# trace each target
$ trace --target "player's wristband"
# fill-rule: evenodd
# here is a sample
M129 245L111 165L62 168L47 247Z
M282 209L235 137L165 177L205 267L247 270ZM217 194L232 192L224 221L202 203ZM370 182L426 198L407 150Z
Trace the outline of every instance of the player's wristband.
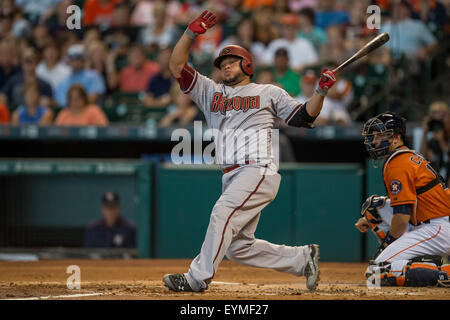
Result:
M195 40L197 36L197 35L188 28L187 28L184 33L186 36L192 40Z
M325 97L327 95L327 91L329 90L325 90L323 89L317 84L315 91L317 93L320 95Z
M392 243L396 240L398 239L394 237L388 232L386 235L384 242L388 245Z

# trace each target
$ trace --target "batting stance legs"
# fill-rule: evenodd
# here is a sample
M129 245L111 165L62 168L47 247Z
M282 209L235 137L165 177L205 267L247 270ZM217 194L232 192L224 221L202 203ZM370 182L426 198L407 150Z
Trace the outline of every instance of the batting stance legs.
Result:
M247 265L256 267L269 268L299 276L307 275L307 284L310 289L316 289L318 278L318 246L306 246L296 247L281 245L276 245L260 239L255 239L254 235L260 216L260 212L276 197L281 179L279 174L266 168L262 171L261 167L249 165L241 167L225 174L222 179L222 186L223 192L213 208L205 238L199 255L192 261L189 271L185 276L192 291L200 291L207 288L225 255L231 260ZM311 263L317 270L310 271Z

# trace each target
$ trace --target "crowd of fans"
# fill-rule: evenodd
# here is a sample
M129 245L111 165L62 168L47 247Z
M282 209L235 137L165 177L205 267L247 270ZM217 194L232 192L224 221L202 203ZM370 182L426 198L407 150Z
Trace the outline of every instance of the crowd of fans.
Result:
M370 76L385 84L387 75L393 62L405 58L412 60L411 69L437 50L438 42L446 38L447 14L445 5L439 1L401 0L210 0L38 0L1 0L0 5L0 123L22 124L91 125L105 126L110 122L103 108L106 98L123 94L135 94L143 109L162 109L164 114L159 122L160 126L183 125L202 118L189 99L181 93L168 68L171 49L192 19L205 9L215 12L221 21L204 35L199 36L192 47L191 62L199 72L219 82L217 70L213 69L212 60L224 46L235 43L251 50L257 72L252 80L258 83L271 83L282 87L303 102L312 95L321 68L335 66L347 58L380 31L388 31L392 40L385 46L349 69L349 76L342 76L325 101L323 111L317 120L317 124L349 125L353 120L349 111L367 84ZM367 7L374 4L381 9L381 30L369 29ZM67 22L80 18L81 28L69 29ZM78 5L80 16L70 8Z

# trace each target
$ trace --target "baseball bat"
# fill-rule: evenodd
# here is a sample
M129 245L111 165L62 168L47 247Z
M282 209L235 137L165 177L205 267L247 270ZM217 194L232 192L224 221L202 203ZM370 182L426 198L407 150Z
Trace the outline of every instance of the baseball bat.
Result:
M335 74L343 69L343 68L368 54L378 48L384 44L388 41L390 37L389 37L388 33L384 32L383 32L369 42L364 45L364 46L348 59L335 68L333 71Z

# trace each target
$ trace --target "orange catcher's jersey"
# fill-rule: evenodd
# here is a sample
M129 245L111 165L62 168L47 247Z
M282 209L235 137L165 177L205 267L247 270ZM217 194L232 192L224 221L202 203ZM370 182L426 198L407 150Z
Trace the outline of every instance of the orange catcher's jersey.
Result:
M401 147L394 152L386 161L384 165L383 172L384 183L391 201L391 206L410 204L413 206L410 222L415 225L420 222L444 216L450 216L450 191L444 183L439 183L427 191L417 194L417 190L425 186L438 177L438 175L425 158L416 152L405 147Z

